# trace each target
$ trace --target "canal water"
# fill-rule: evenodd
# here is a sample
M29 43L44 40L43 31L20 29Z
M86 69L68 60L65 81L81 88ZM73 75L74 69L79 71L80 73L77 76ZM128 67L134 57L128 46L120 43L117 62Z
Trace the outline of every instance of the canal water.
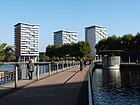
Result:
M11 64L2 64L4 65L0 65L0 71L2 71L13 72L15 69L15 65ZM41 74L48 72L48 65L40 65L39 68L40 71L38 72ZM21 69L26 70L27 69L27 65L23 64L21 64L20 67ZM36 70L36 65L35 68Z
M15 65L7 64L3 64L1 65L0 66L0 71L6 71L13 72L14 68L15 70Z
M4 65L0 65L0 72L4 72L2 71L7 72L5 74L7 75L4 75L0 74L0 85L3 84L11 82L15 79L14 78L15 65L9 64L2 64ZM27 65L25 64L20 64L18 71L18 79L23 79L28 78ZM41 74L48 73L49 72L48 65L40 65L39 68L39 74ZM36 71L37 67L35 65L35 69L33 73L33 76L36 76Z
M95 71L93 73L92 87L93 91L94 103L96 105L140 105L140 70L134 70L136 69L128 70L109 70L95 69Z

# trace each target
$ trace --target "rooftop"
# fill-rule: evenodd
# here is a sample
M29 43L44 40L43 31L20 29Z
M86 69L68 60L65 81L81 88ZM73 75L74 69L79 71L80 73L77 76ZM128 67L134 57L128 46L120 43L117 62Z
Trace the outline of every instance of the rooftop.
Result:
M94 27L101 28L108 28L104 26L100 26L94 25L92 26L87 27L84 29L96 28Z
M36 24L32 24L21 22L19 23L18 23L15 25L14 26L16 27L20 25L24 25L33 26L40 26Z
M61 30L54 32L54 34L57 33L61 32L72 33L76 33L78 32L74 32L67 30Z

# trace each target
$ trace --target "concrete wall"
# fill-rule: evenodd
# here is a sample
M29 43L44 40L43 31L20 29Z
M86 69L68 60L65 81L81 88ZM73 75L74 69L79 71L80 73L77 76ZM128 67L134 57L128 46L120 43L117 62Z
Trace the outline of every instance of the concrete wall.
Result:
M120 56L105 56L103 57L102 58L102 63L103 69L119 69L120 67Z

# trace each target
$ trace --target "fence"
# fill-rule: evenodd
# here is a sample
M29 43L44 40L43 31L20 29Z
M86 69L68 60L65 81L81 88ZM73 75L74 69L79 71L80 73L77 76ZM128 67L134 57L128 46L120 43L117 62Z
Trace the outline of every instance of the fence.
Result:
M9 82L15 82L15 88L17 88L18 84L18 80L28 79L27 68L27 62L10 62L6 63L1 63L1 66L8 65L12 65L10 69L9 67L9 70L4 70L8 68L1 67L0 70L1 70L0 75L0 83L3 84ZM34 63L35 67L33 74L33 79L38 80L40 79L40 76L45 75L46 78L46 76L50 76L52 75L66 70L76 66L79 65L79 62L73 61L68 61L66 62L36 62Z

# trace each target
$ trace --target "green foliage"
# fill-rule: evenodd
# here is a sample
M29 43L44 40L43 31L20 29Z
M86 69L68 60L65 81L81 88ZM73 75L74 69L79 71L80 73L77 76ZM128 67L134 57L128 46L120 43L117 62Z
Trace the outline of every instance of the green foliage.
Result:
M82 41L77 43L78 47L78 53L77 53L80 57L84 57L88 55L90 53L91 53L90 45L89 42L84 42Z
M1 44L0 45L0 61L2 61L5 57L6 45L7 44L3 43Z
M53 60L57 58L57 59L60 58L66 58L64 57L69 56L70 58L68 59L72 59L71 57L76 57L74 58L80 57L80 58L82 57L89 56L91 53L90 45L89 42L88 42L81 41L77 43L65 44L61 46L55 45L48 45L46 49L46 56L47 56L52 59L53 59Z
M140 33L137 33L135 37L134 36L130 44L131 45L131 49L135 51L139 51L140 49Z
M128 34L121 36L123 37L118 37L114 35L110 37L109 37L106 39L104 39L98 42L97 46L96 44L97 53L103 50L123 50L128 52L131 51L138 51L140 48L140 33L137 33L134 37L132 34Z
M7 44L6 43L2 43L1 45L0 43L0 61L11 61L15 60L15 54L11 46L7 46Z
M59 49L61 47L58 45L48 45L46 49L46 55L50 57L51 58L52 58L55 56L53 55L58 56L60 55ZM58 54L57 52L58 50Z

